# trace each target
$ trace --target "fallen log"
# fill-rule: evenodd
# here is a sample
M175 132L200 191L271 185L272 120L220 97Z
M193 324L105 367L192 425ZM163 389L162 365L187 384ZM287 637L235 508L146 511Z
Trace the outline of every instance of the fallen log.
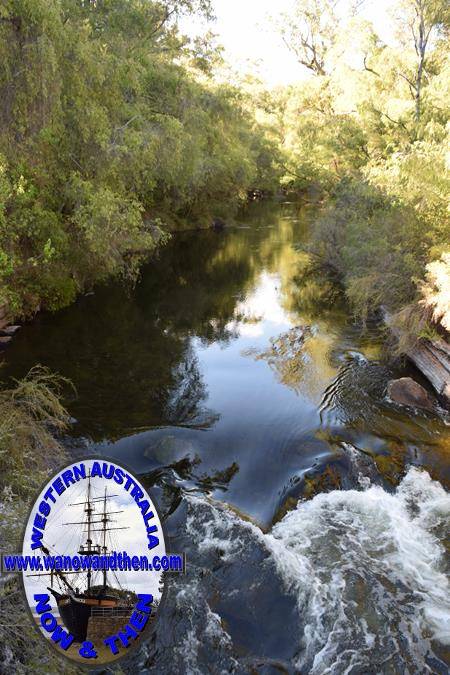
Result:
M407 351L406 355L416 366L432 385L438 394L450 401L450 347L445 341L440 339L431 341L427 339L421 339L417 341L416 345Z
M450 401L450 346L445 340L438 338L431 340L424 338L420 338L410 347L405 348L405 354L432 385L438 395ZM400 331L393 324L392 318L385 308L382 311L384 320L386 324L398 339L400 336Z

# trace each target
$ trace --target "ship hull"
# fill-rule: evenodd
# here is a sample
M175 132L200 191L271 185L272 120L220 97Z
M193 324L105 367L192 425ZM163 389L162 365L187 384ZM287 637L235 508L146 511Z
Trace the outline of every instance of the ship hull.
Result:
M84 642L87 638L88 626L93 608L100 608L104 611L106 616L110 612L114 612L118 605L117 599L105 597L101 598L96 597L64 595L50 589L56 600L60 616L69 633L73 635L75 642Z
M70 597L68 598L64 598L57 602L59 611L61 618L69 632L73 635L75 642L82 642L86 640L88 628L88 624L91 613L91 606L78 601L75 599Z

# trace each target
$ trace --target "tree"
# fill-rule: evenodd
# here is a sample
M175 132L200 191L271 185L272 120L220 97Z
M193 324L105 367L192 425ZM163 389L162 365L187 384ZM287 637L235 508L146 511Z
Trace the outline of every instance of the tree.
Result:
M326 75L326 59L329 52L335 43L338 26L338 21L335 11L336 3L328 0L296 0L293 12L283 15L280 30L282 38L287 47L292 51L300 63L316 75Z
M402 22L408 33L412 35L416 59L415 71L413 77L401 72L401 75L407 82L415 102L415 119L418 124L421 117L423 83L427 62L427 54L432 38L448 28L449 14L449 5L447 0L406 0L401 6L406 15Z
M279 30L282 38L287 47L292 51L300 63L315 74L321 76L326 75L330 66L329 57L339 40L340 31L350 17L354 16L362 2L361 0L309 0L295 0L293 9L288 13L283 14L279 23Z
M179 16L193 12L210 16L210 0L62 0L53 4L43 0L10 0L0 6L0 260L0 295L16 315L31 313L39 305L53 310L72 302L77 292L110 275L135 276L141 257L163 242L159 225L187 220L196 225L209 225L213 216L226 216L253 187L275 187L273 146L237 87L220 84L212 78L220 65L220 51L207 34L202 41L190 41L178 31Z

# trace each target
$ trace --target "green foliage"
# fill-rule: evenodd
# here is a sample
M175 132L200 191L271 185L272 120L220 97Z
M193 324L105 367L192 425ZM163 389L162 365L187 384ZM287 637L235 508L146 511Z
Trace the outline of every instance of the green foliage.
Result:
M338 272L356 311L364 315L380 303L395 307L411 301L428 264L445 252L449 240L447 164L449 101L448 12L442 0L402 0L398 8L399 40L386 46L369 23L360 19L352 3L296 2L280 28L284 40L312 76L295 86L268 92L250 75L237 87L223 78L221 52L210 33L191 42L178 33L178 17L195 12L205 17L212 13L209 0L83 2L79 0L10 0L2 5L0 19L0 94L3 106L0 115L0 277L2 302L6 300L15 313L29 314L39 305L53 309L69 304L80 290L113 274L135 279L142 259L166 239L161 232L164 222L202 225L235 209L250 189L274 190L279 183L299 191L314 185L334 200L318 225L315 240L321 258Z
M0 95L3 103L0 120L0 276L8 301L25 314L39 303L53 309L71 302L77 291L99 279L117 274L135 277L139 259L164 240L157 228L148 228L146 216L173 219L206 220L216 213L235 207L252 186L276 187L271 144L247 107L244 95L233 86L216 84L209 73L221 56L209 37L191 46L177 31L178 16L196 11L206 16L212 12L208 0L171 3L138 0L98 2L29 0L11 0L2 7L0 26Z
M301 190L315 183L331 198L315 229L313 249L323 263L337 273L357 314L363 318L381 304L395 311L420 299L418 289L425 278L427 265L447 252L450 240L448 151L450 90L448 46L449 25L448 4L437 0L405 0L397 6L398 41L390 46L383 44L369 23L341 12L334 14L328 2L326 13L320 12L321 2L297 3L282 32L300 61L314 74L309 80L281 93L272 105L280 121L280 138L285 156L285 184Z
M357 315L366 318L368 313L383 304L393 311L412 299L415 293L414 277L426 259L427 247L421 236L421 225L413 209L407 209L387 199L382 192L366 183L344 179L336 188L333 196L314 228L312 250L319 258L333 269L343 281L347 295Z
M293 89L285 110L285 127L284 146L287 157L285 182L297 188L303 188L312 183L317 183L329 189L342 177L354 173L364 165L367 160L367 138L364 130L350 114L336 114L333 107L334 95L330 81L326 78L318 78L304 84L300 90Z

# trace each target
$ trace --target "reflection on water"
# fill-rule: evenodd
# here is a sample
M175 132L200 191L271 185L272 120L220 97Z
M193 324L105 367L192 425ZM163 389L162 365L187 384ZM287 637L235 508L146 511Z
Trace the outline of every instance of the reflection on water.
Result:
M378 363L382 342L377 326L363 332L354 324L338 288L313 268L307 251L309 231L316 212L293 205L255 204L241 217L243 223L219 233L208 231L178 234L143 271L140 282L133 291L115 283L102 287L70 308L55 315L44 314L21 331L7 355L3 376L20 376L38 361L72 380L79 395L67 404L76 421L71 434L83 451L95 450L123 460L140 473L188 462L192 485L201 486L266 526L317 477L320 485L322 468L333 464L338 485L348 476L348 444L375 458L387 482L398 482L408 462L425 464L441 481L445 479L441 452L448 440L447 428L439 421L421 416L408 416L384 402L386 381L392 373Z
M169 578L169 596L153 636L133 658L128 672L245 673L445 673L450 639L443 559L444 527L450 502L442 487L409 465L422 466L443 484L448 477L449 428L440 419L399 409L385 399L386 383L393 374L382 360L383 343L377 325L362 330L355 325L338 288L312 267L307 251L308 231L315 218L315 211L268 203L253 205L242 217L243 224L219 233L210 231L178 234L148 265L134 291L112 283L55 316L44 314L22 330L7 353L3 376L20 376L38 362L73 380L79 396L66 401L75 422L69 439L75 453L99 452L117 458L142 475L161 508L173 549L187 553L187 575Z

